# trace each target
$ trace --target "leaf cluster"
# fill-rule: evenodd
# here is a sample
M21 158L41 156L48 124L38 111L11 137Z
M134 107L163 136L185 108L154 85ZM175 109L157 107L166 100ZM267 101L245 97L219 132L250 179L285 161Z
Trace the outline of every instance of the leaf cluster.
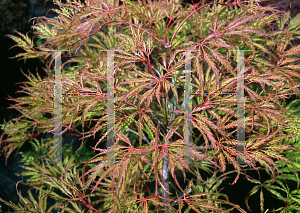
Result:
M78 133L84 139L101 135L94 149L100 152L89 160L81 172L76 171L76 167L59 167L59 170L32 162L34 176L40 170L45 178L42 183L49 186L47 190L40 188L40 205L32 200L36 207L42 208L42 201L47 195L62 201L59 208L72 212L70 205L78 212L83 212L83 205L91 211L130 212L154 212L164 210L171 212L181 212L185 206L197 212L228 212L223 205L228 204L242 212L239 206L231 203L216 190L223 179L215 175L219 172L225 173L228 163L232 163L237 173L234 184L248 165L254 169L265 168L275 178L283 165L292 163L284 151L295 150L294 144L280 143L292 136L281 131L293 128L292 124L295 119L287 116L288 110L284 108L282 100L293 94L299 94L299 71L298 58L300 45L289 47L290 41L299 35L299 15L286 24L285 15L268 8L258 7L254 0L235 5L231 2L187 5L183 7L178 1L134 1L124 0L121 6L113 7L101 1L86 0L85 4L69 0L65 3L53 0L60 8L53 10L59 15L54 18L42 17L34 26L35 33L46 42L35 48L27 35L8 36L27 52L15 56L21 59L40 57L47 61L49 76L44 79L30 75L21 92L28 96L13 99L17 103L12 106L23 115L6 123L1 127L5 130L0 139L3 153L8 157L15 149L19 148L37 132L54 132L54 77L51 69L54 59L48 59L54 50L67 50L66 55L74 57L63 64L75 62L79 65L63 69L62 86L64 92L77 92L94 94L86 96L63 96L62 101L62 112L63 132L70 131ZM237 95L219 95L219 93L237 93L238 76L236 71L238 55L236 50L249 50L250 54L245 60L247 67L244 71L245 109L244 123L246 135L250 136L244 141L244 152L237 152L236 147L240 145L235 136L237 126ZM107 142L108 96L109 67L108 50L112 50L114 57L114 81L115 145L108 150L97 148L100 143ZM187 188L182 188L176 174L179 170L186 180L186 170L202 181L196 184L190 179ZM187 75L184 71L192 63L191 80L192 91L185 91ZM269 23L280 20L280 31L275 32L268 29ZM146 183L155 181L155 191L145 196ZM193 131L199 133L191 135L193 143L187 142L188 129L184 126L189 122ZM198 168L213 174L206 182L201 178ZM275 186L268 187L269 191L281 199ZM190 107L185 97L185 92L192 92ZM93 208L100 201L105 203L100 209ZM27 211L27 199L22 207L12 206ZM238 164L236 158L246 161L246 166ZM263 197L261 193L261 211L265 211ZM259 190L258 185L250 192L249 197ZM51 158L55 152L53 147L47 154ZM263 183L248 178L261 186L272 182ZM109 153L114 153L115 163ZM190 55L191 62L184 60ZM65 196L55 193L54 188ZM91 190L91 195L86 194L87 190ZM103 161L108 154L108 162ZM191 161L186 161L187 154ZM170 178L175 181L170 185ZM96 198L92 202L90 196Z

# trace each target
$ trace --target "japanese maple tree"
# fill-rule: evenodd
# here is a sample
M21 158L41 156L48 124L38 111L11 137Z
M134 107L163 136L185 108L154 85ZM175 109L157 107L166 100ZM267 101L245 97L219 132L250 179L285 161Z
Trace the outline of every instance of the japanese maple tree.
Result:
M300 46L290 46L290 42L298 34L299 22L295 21L285 22L285 14L268 7L261 7L257 1L214 2L182 5L178 0L154 1L101 1L87 0L83 3L73 0L68 0L64 3L54 0L60 9L52 9L59 15L54 18L36 18L33 33L46 41L37 48L27 34L9 35L25 52L15 56L24 59L40 57L47 65L48 77L43 79L31 74L22 89L27 96L10 99L16 102L12 107L19 110L23 115L5 123L1 141L2 152L8 157L15 149L19 148L30 138L38 133L54 132L54 101L53 50L64 50L61 55L72 57L62 65L62 88L64 92L77 92L93 94L88 96L62 96L62 113L63 133L70 131L80 136L83 144L86 138L100 136L94 148L98 153L91 159L82 163L84 167L76 168L73 158L64 158L64 165L37 163L24 167L31 172L23 174L30 177L27 182L40 192L39 201L22 199L23 205L9 204L18 212L50 212L55 207L47 208L47 197L57 200L56 208L70 212L84 212L85 208L92 212L100 212L106 210L110 212L180 212L183 208L199 212L228 212L232 209L245 212L240 206L229 202L228 198L219 192L218 187L226 176L227 163L233 163L237 175L233 183L248 169L266 168L275 178L278 170L276 162L292 163L284 155L283 151L295 148L281 142L294 136L280 133L283 127L291 127L285 121L289 119L281 101L293 94L299 94L299 71L298 58ZM237 50L250 50L245 60L244 80L245 102L245 132L244 153L237 152L237 100L236 91L238 78L237 73ZM114 81L115 145L109 149L100 149L98 144L106 142L108 100L107 102L108 50L114 53ZM185 95L185 64L188 53L191 65L191 112L187 114ZM184 124L188 118L192 126L193 134L187 152L185 148ZM269 28L271 22L280 20L288 25L276 33ZM184 188L177 179L180 172L186 179L186 172L193 174L195 178L189 180ZM52 161L55 151L49 139L48 162ZM105 157L109 152L114 152L115 163ZM148 188L148 182L155 183L154 191ZM184 151L190 156L190 161L185 160ZM203 178L203 172L209 173L209 178ZM247 163L239 165L237 158ZM77 65L66 67L74 61ZM104 203L99 207L95 207L100 202Z

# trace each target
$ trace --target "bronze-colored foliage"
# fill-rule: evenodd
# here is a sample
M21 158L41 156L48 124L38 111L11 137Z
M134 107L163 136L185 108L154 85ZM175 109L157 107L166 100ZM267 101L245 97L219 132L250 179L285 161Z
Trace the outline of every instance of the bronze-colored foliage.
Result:
M49 76L44 79L30 75L21 92L27 95L21 98L10 98L17 103L12 106L21 112L22 116L7 122L3 126L4 132L1 137L2 152L8 157L14 150L20 147L37 132L54 132L54 118L46 118L46 114L54 115L53 75L51 69L54 59L50 59L51 50L68 49L68 56L76 52L76 57L64 63L78 62L78 66L63 69L62 89L66 92L93 92L98 94L107 92L107 57L106 50L114 50L115 90L115 144L114 149L117 162L111 165L103 161L108 150L96 148L106 141L107 102L106 97L98 95L83 97L63 97L62 110L64 132L69 130L82 133L82 140L100 133L101 137L94 149L100 152L85 164L89 169L74 171L61 167L54 169L36 165L28 175L38 176L39 169L44 178L41 183L50 186L47 190L40 187L41 194L39 204L32 200L41 212L46 212L45 207L41 211L44 197L51 196L62 202L60 208L73 213L68 203L78 212L84 212L83 205L91 211L128 212L153 212L165 210L172 212L181 212L184 206L197 212L230 212L224 208L224 204L229 204L241 212L245 212L238 205L232 204L217 189L223 179L215 176L217 171L226 172L226 162L233 163L237 173L234 184L248 165L258 170L255 161L274 175L278 169L275 160L291 164L281 151L294 149L292 145L279 143L292 136L278 133L284 128L293 128L285 121L290 118L285 115L285 110L280 101L293 94L299 94L299 66L296 62L300 51L300 45L288 48L289 43L298 33L299 24L297 16L285 28L283 23L279 31L275 32L268 30L269 23L275 20L284 20L283 15L268 7L261 7L256 1L204 3L182 6L179 1L137 1L123 0L120 7L109 2L86 0L84 4L74 0L68 0L64 3L54 0L60 9L53 9L59 15L54 18L36 18L41 21L32 27L40 38L47 40L41 47L35 47L29 37L19 33L20 37L8 35L27 52L15 56L22 59L42 57L47 64ZM237 141L233 129L237 128L236 95L211 95L205 96L203 92L214 93L234 93L237 82L236 66L237 52L231 50L252 50L247 58L244 76L245 86L245 133L252 136L246 140L244 153L236 152ZM184 82L183 68L187 51L191 51L193 92L199 91L200 95L192 95L192 111L188 116L195 131L199 132L204 140L194 134L192 144L188 153L192 160L199 164L191 164L184 159L184 123L186 116L184 109L184 95L182 91ZM182 188L177 179L176 171L181 171L186 179L186 170L194 175L202 182L196 184L191 179L187 188ZM145 198L145 185L146 181L155 181L155 191ZM204 181L197 168L213 173L212 179ZM95 210L93 206L105 200L104 208ZM245 166L236 163L236 156L249 164ZM59 189L65 196L57 195L51 188ZM53 157L54 147L49 150L49 158ZM205 187L209 184L215 186L210 191ZM176 184L169 186L171 176ZM92 202L89 196L100 197ZM88 127L89 131L84 134L84 127ZM55 177L48 170L56 171ZM86 194L86 190L91 190L91 195ZM82 130L75 129L80 125ZM265 13L272 10L272 14Z

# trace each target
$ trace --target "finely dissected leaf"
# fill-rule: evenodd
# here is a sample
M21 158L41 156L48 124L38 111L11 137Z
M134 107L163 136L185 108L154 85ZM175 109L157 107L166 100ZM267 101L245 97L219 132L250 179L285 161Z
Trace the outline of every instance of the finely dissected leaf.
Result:
M54 0L59 7L53 10L59 15L53 18L37 18L33 28L35 36L46 41L37 48L28 34L8 35L26 52L15 56L24 59L41 57L47 65L47 77L25 75L28 80L22 88L23 97L8 99L16 102L11 106L22 115L2 124L3 133L0 138L1 152L8 158L13 151L22 147L26 141L46 132L54 132L55 106L53 90L54 82L51 65L55 60L48 59L54 49L68 50L64 56L77 57L63 63L62 84L63 93L74 92L78 95L62 95L62 133L74 134L83 140L79 149L87 145L85 139L96 139L94 157L85 161L82 171L73 163L83 161L64 149L64 163L71 163L66 167L50 164L55 152L52 139L46 142L45 147L50 146L48 151L43 150L40 143L32 143L35 154L21 153L28 165L22 167L27 170L20 175L28 178L27 184L40 191L37 201L30 191L28 201L19 193L21 205L9 204L17 212L51 212L54 207L47 209L47 197L57 200L56 206L62 211L75 212L159 212L163 211L174 212L184 211L207 212L230 212L234 209L245 213L238 205L230 203L227 196L220 194L221 183L225 179L227 162L233 162L237 175L233 183L237 182L240 175L246 175L247 169L236 163L236 157L252 162L251 166L258 171L257 161L271 175L271 179L263 183L254 179L247 179L256 184L245 199L248 208L248 198L260 191L260 209L265 212L265 188L278 199L286 199L286 210L296 209L299 202L299 190L290 191L283 183L285 179L299 181L292 168L299 169L297 161L298 147L298 101L293 101L285 107L288 96L299 94L300 78L298 61L299 45L295 46L290 42L299 35L299 19L298 15L285 27L288 20L270 8L260 7L256 1L242 2L243 7L234 7L239 2L229 3L214 2L188 5L184 8L178 1L123 1L120 7L118 1L94 1L88 0L84 3L72 1L63 2ZM244 124L247 138L244 144L245 152L236 152L237 104L237 75L236 70L237 50L252 50L249 57L245 57L244 84ZM106 110L109 104L105 93L113 92L107 90L108 70L111 64L114 71L114 146L109 150L97 147L108 138L107 127L110 118ZM185 70L187 51L190 51L192 94L191 107L191 114L187 116L186 90L187 86ZM185 150L187 120L191 124L192 130L190 150ZM108 164L104 161L110 152L114 150L116 162ZM272 20L278 23L279 31L273 32L267 30ZM39 164L38 153L45 155L47 164ZM206 171L210 176L204 181L198 169ZM191 157L192 163L184 160L184 150ZM107 50L113 50L114 56L112 65ZM184 188L177 172L182 173L183 181L188 181ZM147 187L145 182L154 183L154 187ZM95 209L100 202L105 202L99 209ZM190 180L187 171L195 177ZM296 114L292 118L288 110ZM272 184L276 179L280 186ZM288 194L285 198L280 191ZM270 16L266 11L274 12ZM225 209L225 204L232 206Z
M298 45L291 48L291 49L285 52L284 56L286 56L295 55L300 53L300 45Z

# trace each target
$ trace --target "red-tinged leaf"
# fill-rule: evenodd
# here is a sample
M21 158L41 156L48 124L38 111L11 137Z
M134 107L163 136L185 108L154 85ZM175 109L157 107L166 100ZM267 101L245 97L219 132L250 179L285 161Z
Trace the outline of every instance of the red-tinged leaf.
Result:
M204 53L204 58L205 60L212 69L214 74L215 74L215 81L218 82L219 82L219 73L220 73L217 67L216 68L216 64L211 60L211 56L208 56L210 55ZM215 91L219 90L218 89L218 84L216 84L215 88L216 86Z
M291 64L300 60L300 59L296 58L280 58L282 59L278 61L278 66L283 66L287 64Z
M257 192L260 188L260 185L256 185L258 186L254 186L247 196L245 200L246 205L249 210L251 210L248 204L248 201L250 197L251 196L257 193Z
M195 66L198 77L197 82L201 89L202 87L203 89L204 81L203 75L204 77L202 66L200 63L200 61L198 57L195 60ZM202 93L203 93L203 91L199 91Z
M225 158L223 154L219 152L219 154L217 156L221 166L221 170L224 171L225 171L226 167L225 160Z
M266 54L273 56L271 57L275 57L274 54L267 49L264 47L266 46L253 42L254 46L257 47L265 53L268 53Z
M151 164L151 163L146 157L142 155L141 158L141 160L147 164L151 165L153 168L153 164ZM146 174L146 176L147 176L147 175Z
M83 119L83 123L86 118L86 116L90 109L95 106L98 102L99 101L95 101L90 105L86 107L88 108L85 108L85 112L82 121Z
M140 119L138 125L138 130L139 144L142 144L142 130L143 126L142 121L142 116L144 116L140 114Z
M269 67L273 67L275 65L271 63L270 62L270 61L262 59L262 58L255 57L254 61L255 61L264 65L265 65ZM251 80L250 78L249 80Z
M255 52L255 48L253 44L252 40L247 34L243 34L243 30L239 30L241 31L231 31L225 32L225 35L238 35L244 38L245 38L251 43L252 47L251 47L253 52L254 50Z
M137 90L141 90L144 86L145 88L148 83L146 83L138 85L130 90L127 94L123 96L118 107L120 107L120 105L124 100L130 96L132 96Z
M219 53L213 49L209 48L210 51L213 55L213 57L217 58L217 59L227 70L231 72L234 77L237 74L235 73L233 68L229 62L229 61L226 60L224 56L223 56Z
M120 110L124 110L125 111L132 110L136 110L137 107L129 107L123 106L118 109ZM126 103L125 101L124 103Z
M180 114L184 114L186 112L183 110L171 110L171 112L179 113Z
M202 154L199 152L195 150L192 150L192 156L201 161L204 161L209 162L213 165L219 168L220 168L217 164L216 162L209 158L208 158L206 154Z
M181 134L176 131L179 127L181 125L177 125L179 126L175 127L175 129L170 128L172 127L166 127L169 129L173 132L172 135L175 133L177 135L182 139L183 139L182 135L179 135ZM169 143L172 144L174 143ZM173 126L172 124L171 126Z
M225 156L228 162L230 162L235 163L236 161L235 157L231 156L232 152L231 154L227 152L225 151L223 151L223 153ZM233 151L235 152L237 150Z
M158 178L158 182L163 189L166 193L171 195L173 194L168 191L167 190L160 180Z
M165 54L161 54L162 61L163 65L163 69L167 70L167 57L166 59L167 55L165 52Z
M177 90L175 86L171 84L170 86L174 96L175 96L176 104L177 106L178 104L178 95Z
M287 68L294 70L299 70L300 69L300 65L288 65L284 67ZM294 75L295 75L295 74L294 73ZM298 75L299 77L299 74Z
M267 36L269 35L265 33L260 30L253 28L245 28L245 30L244 28L242 32L245 33L251 33L258 34L266 36Z
M177 128L176 126L174 130L168 127L168 128L172 130L170 132L169 130L165 138L165 143L169 143L168 142L173 135L175 131L180 127L178 125Z
M282 54L290 43L292 36L290 35L289 34L287 38L285 37L281 40L280 44L277 48L278 53Z
M86 184L86 186L89 186L91 183L92 182L96 179L96 177L105 164L104 162L103 165L99 164L102 166L96 166L92 169L90 170L94 171L92 175L90 175L88 180ZM91 192L92 193L93 193L102 180L111 172L115 169L115 166L112 166L108 168L107 169L102 175L99 179L96 184L93 188Z
M154 79L151 78L147 78L149 79L135 79L122 82L117 85L120 85L125 84L129 84L143 82L148 82L152 80ZM148 84L150 83L146 83Z
M130 54L122 50L115 50L116 52L118 51L126 55L128 55L128 57L126 57L122 55L115 54L113 55L117 58L121 58L125 60L125 62L118 64L119 66L125 64L134 63L142 61L141 59L137 60L137 57L136 59L135 55Z
M119 192L119 199L121 199L120 195L121 196L122 196L125 189L126 184L128 180L128 175L129 177L130 173L128 170L128 164L130 163L130 159L129 158L124 161L123 160L122 169L122 175L120 179L120 176L118 180L119 182L118 186ZM120 168L119 172L121 170Z
M161 101L161 93L160 92L161 88L161 84L158 84L158 85L155 91L156 98L161 108L162 108Z
M171 155L169 157L169 166L170 172L176 184L180 189L183 193L183 190L178 182L175 172L175 170L174 163L176 162L174 157Z
M116 131L116 136L124 142L128 144L128 145L132 147L131 143L128 137L124 134L118 131Z
M250 96L253 101L255 102L255 106L257 106L258 105L257 100L263 100L261 96L258 95L258 94L247 87L244 88Z
M155 127L153 122L147 114L145 114L144 117L143 117L146 122L147 125L150 126L150 127L154 134L155 130Z
M201 119L196 118L196 120L195 118L196 123L192 121L193 126L197 128L200 131L203 136L205 135L205 139L207 136L211 142L212 145L215 150L217 149L216 142L217 142L214 136L207 125L205 124L207 123L202 122ZM208 145L207 143L206 145Z
M150 95L154 92L152 91L156 88L153 88L149 90L144 93L139 102L138 107L138 111L140 108L140 107L144 101L146 99L150 99L148 98L154 97Z
M144 78L150 80L148 79L156 80L155 76L146 72L142 72L140 71L135 68L134 67L135 72L139 74Z
M294 56L300 53L300 45L297 45L293 47L285 52L283 56L291 56L289 55Z
M178 54L179 53L183 52L183 50L175 50L171 56L169 62L168 61L169 66L173 63L175 59L175 58ZM179 61L175 64L178 66L180 64L181 67L184 63L184 62ZM169 68L168 66L169 70L167 71L171 72L173 70L171 69L170 71L170 66ZM194 43L193 41L192 43Z
M217 38L217 40L210 41L210 44L218 48L222 47L230 49L234 49L234 47L232 45L228 44L226 44L226 43L223 39L219 38Z
M245 24L250 21L257 18L262 18L267 15L265 14L259 14L255 15L247 16L240 17L235 19L227 25L225 29L227 30L225 31L231 31L235 29L241 25Z

